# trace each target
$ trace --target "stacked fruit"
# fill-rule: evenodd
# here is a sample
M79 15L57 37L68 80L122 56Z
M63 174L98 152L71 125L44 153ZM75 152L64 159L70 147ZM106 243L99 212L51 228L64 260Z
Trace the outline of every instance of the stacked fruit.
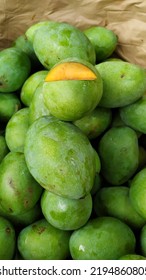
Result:
M114 32L103 27L95 26L83 31L69 24L50 21L36 23L27 29L26 33L16 39L12 47L0 51L0 118L1 122L0 151L0 259L68 259L90 260L95 259L146 259L146 167L145 135L146 131L145 112L146 72L140 66L112 57L118 43L118 38Z

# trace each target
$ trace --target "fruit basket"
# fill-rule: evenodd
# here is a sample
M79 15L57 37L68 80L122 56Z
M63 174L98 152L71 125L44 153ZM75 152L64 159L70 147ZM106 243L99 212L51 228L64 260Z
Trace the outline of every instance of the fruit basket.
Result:
M146 24L143 14L146 5L141 1L107 1L80 1L69 2L47 1L43 0L40 8L39 1L35 1L35 5L24 0L23 8L21 1L0 1L4 16L0 18L1 29L0 37L0 194L0 260L131 260L146 260L146 143L146 98L145 41L144 32Z

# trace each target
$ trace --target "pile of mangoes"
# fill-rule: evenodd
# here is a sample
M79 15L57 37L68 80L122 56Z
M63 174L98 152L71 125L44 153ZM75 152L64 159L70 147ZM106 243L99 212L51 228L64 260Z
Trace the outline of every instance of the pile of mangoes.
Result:
M146 259L146 71L141 66L127 62L116 56L116 49L118 42L118 34L104 27L94 26L83 31L67 23L48 21L42 21L31 26L13 42L12 46L0 51L0 259L51 260L106 260L129 259Z

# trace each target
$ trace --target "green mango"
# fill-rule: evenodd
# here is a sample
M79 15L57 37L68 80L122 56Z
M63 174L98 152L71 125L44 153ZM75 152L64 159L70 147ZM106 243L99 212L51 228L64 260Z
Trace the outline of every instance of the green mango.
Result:
M96 55L96 61L99 62L103 61L113 54L113 53L115 50L118 42L118 38L116 34L111 30L107 29L106 27L98 26L92 26L85 30L84 29L84 33L88 38L91 42L94 47L95 47Z
M21 109L21 103L19 97L14 93L0 93L0 120L1 120L6 123L12 116L15 113L19 110Z
M23 259L28 260L66 260L69 255L69 240L71 233L68 231L61 230L54 227L50 224L44 219L42 219L35 222L28 226L23 228L20 232L18 236L18 241L17 243L18 249Z
M71 58L69 59L63 60L56 64L49 72L45 80L43 87L44 102L47 107L52 115L62 120L67 121L74 121L81 118L95 109L99 102L102 96L103 89L103 85L102 80L98 72L94 66L87 61L76 58Z
M16 244L16 235L15 230L13 226L10 221L9 221L5 218L0 216L0 260L12 260L14 256L15 252Z
M44 102L43 91L43 86L44 82L42 81L37 87L35 91L34 92L29 108L29 125L31 125L34 121L40 117L50 115L49 109L48 108L45 104Z
M47 21L42 21L32 24L34 25L29 26L25 32L25 35L28 41L33 45L33 42L35 34L39 28L41 28L43 26L49 26L51 27L54 23L54 21L49 21L49 20Z
M4 135L0 135L0 163L1 163L4 157L8 154L9 150L9 149L6 142L5 137Z
M146 260L146 258L144 256L137 254L129 254L122 256L118 259L121 260Z
M110 216L115 217L119 219L129 225L131 228L136 229L140 229L145 223L145 219L139 215L133 206L130 199L129 194L129 187L123 186L110 186L108 187L103 187L96 192L93 205L94 205L94 209L96 214L99 216Z
M139 250L140 248L140 252L145 258L146 256L146 223L142 228L140 232L139 239L139 248L140 246Z
M121 108L120 109L120 114L121 118L126 125L144 134L146 134L146 97L145 95L137 101L132 104L125 106Z
M0 201L1 207L5 213L16 215L22 214L31 209L38 201L42 193L43 188L37 183L30 173L25 162L25 158L23 153L13 152L9 152L5 157L1 163L0 170Z
M25 142L24 151L26 162L30 172L35 179L44 188L52 192L65 197L76 199L83 197L90 192L94 182L94 179L97 168L97 155L90 142L88 139L77 127L70 123L61 121L52 116L44 116L36 120L28 129Z
M50 192L48 190L44 190L44 191L41 198L41 206L42 212L47 221L52 225L57 228L64 230L74 230L79 228L83 226L89 219L91 215L92 209L92 198L90 194L90 193L82 198L80 199L72 199L63 197Z
M74 57L82 59L89 62L94 65L95 64L96 56L94 47L89 40L85 34L80 30L74 26L67 23L59 22L53 22L46 25L41 26L35 33L33 41L33 47L36 54L39 60L46 69L50 69L58 62L67 58L72 58Z
M113 217L99 217L88 221L84 226L74 231L71 235L69 243L70 251L71 255L74 260L114 260L119 259L122 255L136 252L135 251L136 239L134 234L130 227L126 224L118 219Z
M21 89L20 96L20 98L24 105L29 107L30 106L33 95L37 87L42 80L43 82L45 78L48 72L49 71L43 70L36 72L29 76L24 83Z
M146 196L146 169L145 167L138 172L135 175L132 179L130 183L130 190L129 194L131 202L136 211L145 219L146 219L146 206L145 202Z
M146 77L145 70L139 66L128 62L120 61L108 61L100 63L95 66L102 78L103 82L103 94L101 99L99 103L99 106L103 107L112 108L122 107L131 104L136 101L143 96L146 90Z
M135 131L130 128L125 126L121 127L113 127L106 131L99 141L98 150L99 155L101 162L101 173L106 180L112 185L121 185L131 178L135 172L138 167L139 161L139 152L138 139Z
M25 137L29 126L29 108L26 107L21 109L14 114L13 115L8 122L5 129L5 137L6 143L10 151L18 152L22 152L23 154L24 148Z
M30 73L31 67L31 63L29 57L23 52L17 48L13 47L8 48L4 49L0 52L0 92L13 92L20 89L25 81L28 77Z
M83 133L90 139L92 139L96 138L104 132L109 126L111 122L112 118L112 113L110 109L108 108L102 108L97 106L94 110L80 119L77 120L73 122L73 124L80 128Z

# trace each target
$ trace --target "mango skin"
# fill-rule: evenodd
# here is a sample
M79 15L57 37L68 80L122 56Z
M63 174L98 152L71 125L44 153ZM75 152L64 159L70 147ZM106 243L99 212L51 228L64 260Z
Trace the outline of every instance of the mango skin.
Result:
M101 99L98 106L110 108L122 107L131 104L136 101L143 96L146 90L146 75L144 69L134 64L122 61L106 61L108 62L103 62L98 64L95 66L96 68L99 72L103 80L103 94Z
M130 253L134 253L135 249L136 240L133 232L130 227L118 219L113 217L98 217L100 218L95 218L89 221L86 225L79 229L74 231L71 236L69 244L70 248L71 255L74 260L114 260L119 259L122 255Z
M145 219L137 213L131 202L129 195L129 187L123 186L111 186L107 187L103 187L98 191L96 193L94 199L94 209L98 217L99 216L112 216L117 218L129 225L132 229L140 229L145 223Z
M93 26L89 28L85 30L84 29L84 34L88 37L92 44L95 48L96 54L96 61L99 62L103 61L109 57L113 53L116 48L118 42L118 38L116 34L113 31L101 26Z
M119 258L119 260L146 260L146 259L143 255L135 254L129 254L125 255Z
M45 105L43 95L43 86L44 82L43 81L39 83L39 84L34 92L29 108L29 125L31 125L34 121L40 117L50 115L50 112L47 106Z
M55 194L50 192L47 190L45 190L42 195L41 200L41 206L42 212L47 221L55 227L64 230L74 230L79 228L85 224L89 219L92 211L92 198L90 194L87 195L81 199L69 199Z
M20 232L18 236L18 249L23 258L23 259L30 260L66 260L69 255L69 244L70 232L57 229L50 224L44 219L42 219L35 222L28 226L23 228Z
M6 123L11 118L13 114L17 112L17 111L21 109L21 103L19 97L14 93L0 93L0 120Z
M77 199L82 197L89 193L93 185L97 166L96 154L87 137L75 126L73 124L61 121L52 116L44 116L36 120L29 128L27 132L24 149L24 153L27 165L32 175L39 184L44 188L52 192L65 197Z
M140 235L139 241L140 239L140 252L146 259L146 226L145 224L141 230Z
M124 126L122 127L113 127L106 131L100 140L98 148L98 151L101 162L101 172L104 178L112 185L121 185L133 176L139 164L139 154L138 139L135 131L128 127Z
M29 57L23 52L17 48L13 47L9 48L7 48L1 51L0 54L0 92L13 92L20 89L23 84L28 77L30 73L31 67L31 63Z
M25 138L29 125L29 109L30 108L26 107L19 110L11 117L6 126L5 133L5 137L6 143L10 151L19 152L24 152L24 146Z
M125 124L126 125L134 129L135 130L140 132L146 134L146 96L144 95L141 99L135 102L134 103L121 108L120 109L120 114L121 118Z
M129 193L131 202L136 211L145 219L146 219L146 207L145 203L146 195L146 168L144 168L139 171L132 179L130 183L130 191Z
M35 180L31 175L27 167L23 153L11 152L9 152L5 157L1 163L0 174L0 204L5 213L16 215L20 215L29 210L37 203L41 195L43 189L42 188Z
M0 250L0 260L12 260L14 256L15 252L16 244L16 235L15 230L11 222L7 219L0 216Z
M41 26L37 31L34 36L33 43L33 47L36 54L39 60L46 69L51 69L55 64L64 59L74 57L82 59L89 62L94 65L95 65L96 56L94 47L84 33L77 28L67 23L52 22L51 24L45 26Z
M24 105L29 107L31 103L32 98L35 91L41 81L44 81L45 78L48 72L49 71L44 70L40 70L40 71L34 73L27 78L23 85L21 89L20 96L20 98Z

